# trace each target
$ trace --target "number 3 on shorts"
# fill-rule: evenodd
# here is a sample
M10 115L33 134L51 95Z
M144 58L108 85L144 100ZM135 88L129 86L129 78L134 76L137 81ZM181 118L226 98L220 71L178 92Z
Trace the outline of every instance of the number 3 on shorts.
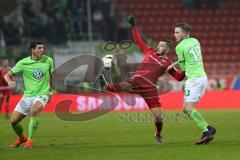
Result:
M187 89L185 91L185 96L189 96L190 95L190 91L191 90Z
M44 95L42 96L38 96L39 100L40 99L45 103L47 103L49 98L47 97L49 96Z

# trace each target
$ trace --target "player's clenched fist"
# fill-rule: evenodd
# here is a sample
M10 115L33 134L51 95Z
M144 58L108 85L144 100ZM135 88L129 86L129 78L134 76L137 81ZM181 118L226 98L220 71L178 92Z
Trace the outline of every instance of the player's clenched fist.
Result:
M135 27L135 20L133 16L131 15L129 15L128 18L128 23L132 26L130 27Z
M16 86L16 82L14 81L9 81L8 83L9 87L14 88Z

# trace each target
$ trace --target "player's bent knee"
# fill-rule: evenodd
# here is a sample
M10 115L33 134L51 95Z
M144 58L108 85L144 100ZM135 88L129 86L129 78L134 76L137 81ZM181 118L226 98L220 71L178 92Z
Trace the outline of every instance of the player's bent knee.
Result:
M184 112L182 113L187 113L187 107L185 105L182 110Z
M30 116L36 116L40 113L43 108L43 104L41 102L37 101L32 107L30 111Z
M155 107L150 108L150 110L154 113L161 113L161 111L160 107L155 106Z
M160 115L156 116L155 120L156 118L156 122L163 122L163 117L160 113Z
M162 113L160 108L158 107L154 108L151 108L151 110L153 114L153 116L157 119L162 119Z
M184 112L182 113L187 113L187 111L184 107L182 111Z
M162 115L161 111L158 111L154 113L155 115L155 117L161 117Z
M41 109L34 109L30 111L30 115L33 116L37 116L41 111Z
M20 120L16 117L12 116L10 121L11 125L17 125L19 121Z
M183 108L183 112L186 113L190 113L194 107L196 103L194 102L185 102Z
M192 111L192 107L186 106L184 106L183 111L185 113L190 113Z

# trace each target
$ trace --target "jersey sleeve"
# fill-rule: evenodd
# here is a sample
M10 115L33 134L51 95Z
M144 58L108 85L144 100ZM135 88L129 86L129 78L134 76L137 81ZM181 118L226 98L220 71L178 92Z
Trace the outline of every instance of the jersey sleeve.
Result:
M13 72L11 73L15 75L22 72L23 70L22 62L20 61L18 62L17 62L15 66L9 71Z
M53 59L52 58L48 58L50 59L49 64L50 62L50 66L49 70L50 74L54 71L54 66Z
M181 81L185 78L185 72L182 71L178 71L174 68L171 69L167 72L176 79L176 80Z
M145 55L148 53L149 47L142 39L140 35L137 31L135 27L133 27L132 30L132 34L134 38L135 41L139 47Z
M178 59L178 63L181 69L184 70L185 70L185 60L183 52L183 49L180 47L176 47L176 52Z
M178 57L178 61L181 62L179 61L184 61L183 49L180 47L176 47L176 53Z

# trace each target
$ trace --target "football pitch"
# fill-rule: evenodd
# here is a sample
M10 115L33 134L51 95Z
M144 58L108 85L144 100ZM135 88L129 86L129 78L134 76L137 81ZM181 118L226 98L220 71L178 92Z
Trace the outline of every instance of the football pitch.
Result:
M11 128L9 120L5 120L3 116L0 117L0 160L19 160L23 159L32 160L64 160L68 159L73 160L95 160L99 159L110 160L137 160L142 159L155 160L181 160L185 159L202 160L224 160L230 159L235 160L240 159L240 110L212 110L208 111L201 111L206 119L217 128L217 133L214 139L210 144L198 146L193 143L200 138L200 131L194 126L192 122L179 111L165 111L165 123L163 135L164 139L164 144L158 146L155 142L154 135L155 128L148 112L113 112L87 122L68 122L60 120L53 114L42 113L40 117L40 125L34 140L34 148L30 150L26 150L23 146L13 149L9 147L10 143L14 142L16 137ZM28 131L28 126L29 118L22 121L26 132ZM175 118L177 114L179 117ZM149 116L146 118L143 116Z

